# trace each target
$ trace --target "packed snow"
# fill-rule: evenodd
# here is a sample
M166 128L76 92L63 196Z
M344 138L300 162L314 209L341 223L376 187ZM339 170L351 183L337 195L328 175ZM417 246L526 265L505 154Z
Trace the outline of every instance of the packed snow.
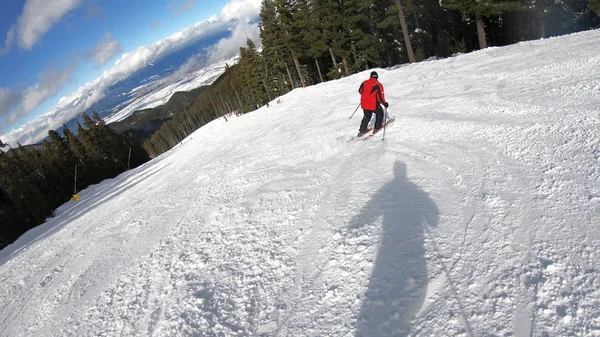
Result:
M81 200L62 205L55 216L0 252L0 336L600 336L600 59L600 30L524 43L387 69L377 69L396 122L369 140L355 139L362 112L349 119L359 100L357 89L371 70L342 79L292 91L269 106L229 120L217 119L194 133L175 148L143 166L80 192Z

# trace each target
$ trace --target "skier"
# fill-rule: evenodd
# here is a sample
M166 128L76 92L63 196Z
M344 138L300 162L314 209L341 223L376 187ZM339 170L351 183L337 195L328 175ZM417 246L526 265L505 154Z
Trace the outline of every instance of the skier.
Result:
M381 129L383 124L384 112L381 106L382 104L386 108L390 105L385 101L384 87L378 80L378 72L372 71L369 79L364 81L360 86L358 91L361 95L361 106L364 112L364 116L359 129L358 138L367 132L367 126L374 112L376 116L376 119L373 133L375 133Z

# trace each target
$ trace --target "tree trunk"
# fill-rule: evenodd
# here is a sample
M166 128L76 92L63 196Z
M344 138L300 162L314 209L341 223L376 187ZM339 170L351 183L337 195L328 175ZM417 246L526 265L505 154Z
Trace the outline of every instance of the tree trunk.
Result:
M209 101L211 105L212 105L214 110L216 111L218 110L218 106L216 105L214 100L212 96L209 96Z
M268 74L269 74L266 63L264 63L264 72L262 78L263 84L265 88L269 101L273 100L272 99L269 91L267 85L266 87L265 75L268 79Z
M303 88L306 87L305 82L302 75L301 70L297 57L293 56L293 60L297 71ZM292 55L294 55L293 51L292 50Z
M286 81L285 74L278 72L278 90L276 95L274 96L276 97L286 93L290 91L288 86L286 85L285 84Z
M415 57L411 43L407 25L402 5L401 0L395 0L396 6L398 7L399 13L400 22L402 30L403 36L407 51L409 62L411 63L415 62Z
M342 63L344 67L346 76L350 76L351 74L349 70L348 63L345 57L342 57Z
M338 64L335 57L333 52L331 47L330 49L329 47L330 56L331 54L332 61L334 65L335 70L337 71L338 69Z
M262 78L262 82L267 94L269 101L269 102L272 101L268 88L264 79L265 78Z
M235 92L238 102L239 106L239 110L243 111L244 109L243 105L238 92L236 89Z
M419 13L416 11L414 11L413 14L415 22L415 27L418 29L422 28L421 27L419 17Z
M220 115L224 115L227 113L226 108L223 103L223 100L219 94L219 92L215 92L215 101L218 105L219 107Z
M546 31L545 27L546 27L544 18L540 18L539 29L538 27L539 34L539 38L545 38L546 36Z
M192 116L196 124L195 125L196 129L200 127L202 125L196 114L193 114Z
M350 44L351 49L352 57L353 58L355 63L354 64L356 67L359 62L355 46L354 42L353 40Z
M316 57L314 58L318 72L320 79L321 83L323 83L324 82L322 74L320 68L317 58Z
M297 71L303 88L306 87L305 82L303 78L298 60L294 53L293 49L290 49L291 54ZM286 36L288 36L290 35L287 29L285 30Z
M285 62L286 69L290 82L292 89L293 91L295 88L295 86L292 78L291 73L287 64L287 62Z
M484 49L487 48L486 35L484 25L483 18L480 14L476 14L476 24L478 37L479 41L480 49Z

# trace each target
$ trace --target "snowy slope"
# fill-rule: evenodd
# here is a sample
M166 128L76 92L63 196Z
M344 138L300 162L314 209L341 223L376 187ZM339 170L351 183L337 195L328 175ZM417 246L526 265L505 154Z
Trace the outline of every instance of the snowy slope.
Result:
M203 127L171 151L137 169L81 192L81 201L62 205L57 216L0 253L0 336L586 336L600 336L600 66L600 30L596 31L490 49L442 60L412 64L392 70L378 70L393 114L399 119L384 134L367 141L349 140L357 131L361 112L349 119L358 102L357 88L370 72L294 91L277 103L226 122L222 119Z

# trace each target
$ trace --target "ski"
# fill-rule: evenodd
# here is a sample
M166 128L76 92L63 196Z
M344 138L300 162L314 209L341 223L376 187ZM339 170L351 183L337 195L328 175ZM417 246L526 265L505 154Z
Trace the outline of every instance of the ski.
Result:
M346 141L350 141L358 139L362 139L369 135L372 132L373 128L373 127L369 128L368 128L366 132L363 134L359 136L352 136Z
M375 128L372 127L368 128L362 135L355 137L358 138L362 138L368 135L373 132L371 131Z
M378 132L382 130L386 127L395 121L395 117L391 117L387 122L383 124L381 128L375 132L372 132L370 133L365 137L362 139L367 140L374 136L374 135L380 133ZM369 131L370 131L373 129L371 128Z

